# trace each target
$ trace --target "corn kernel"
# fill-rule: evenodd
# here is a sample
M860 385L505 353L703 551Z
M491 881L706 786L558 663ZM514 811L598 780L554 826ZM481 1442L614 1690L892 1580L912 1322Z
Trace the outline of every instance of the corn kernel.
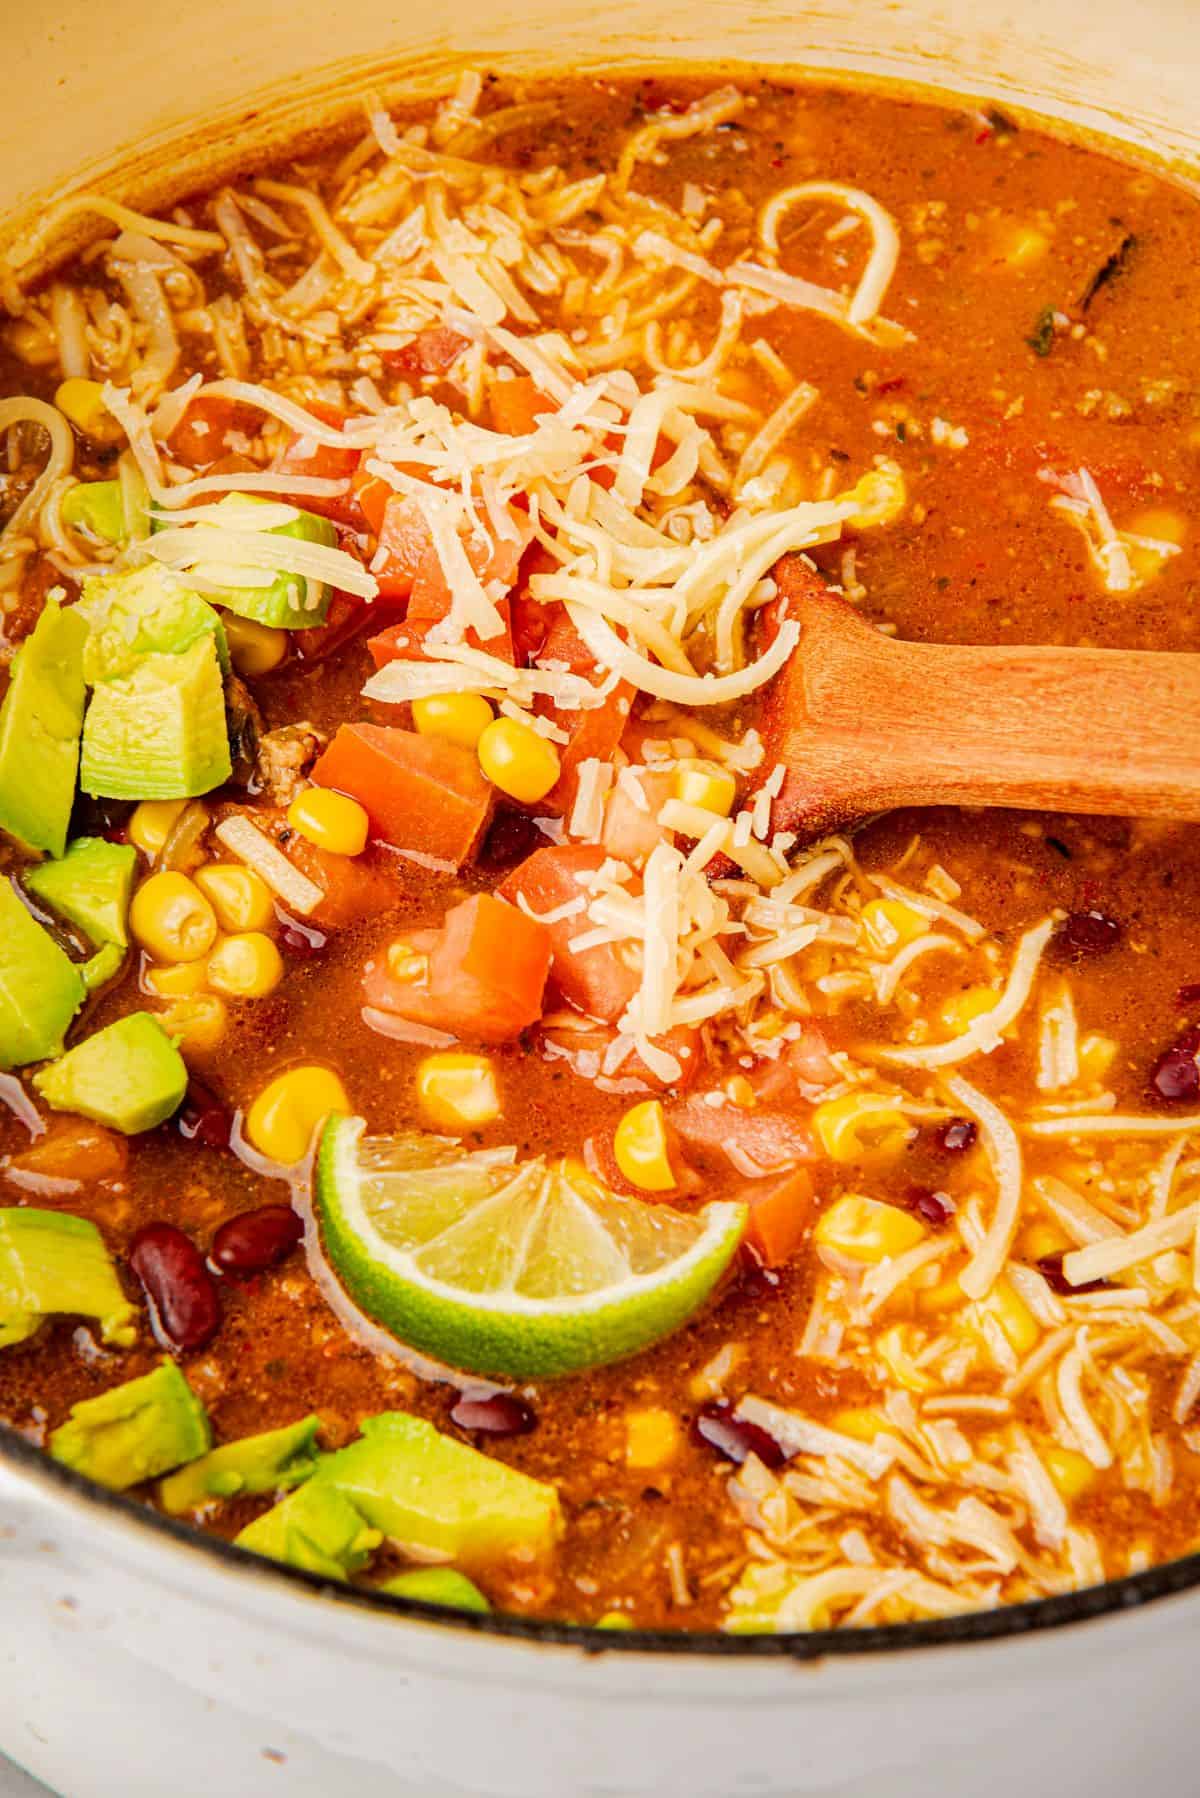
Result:
M229 649L230 658L236 671L244 677L255 678L271 672L281 664L287 653L289 645L288 633L284 630L266 626L254 620L242 618L232 613L223 613L222 618Z
M191 962L206 956L217 936L217 922L215 912L204 894L188 876L178 871L165 870L150 875L134 894L130 909L130 930L136 941L156 960L166 963Z
M1079 1060L1081 1076L1085 1081L1100 1082L1108 1072L1116 1056L1117 1044L1111 1037L1098 1033L1091 1033L1083 1038L1079 1045Z
M145 801L138 804L131 815L127 827L129 840L152 860L162 851L175 824L189 802L185 799L162 801Z
M365 848L369 833L369 818L365 809L357 800L327 788L310 787L297 794L288 807L287 817L290 827L316 846L327 851L351 857L361 854Z
M891 1159L903 1152L912 1134L912 1126L893 1101L881 1095L853 1092L821 1104L814 1112L812 1122L826 1154L836 1163L878 1162Z
M1033 227L1015 225L1008 232L1004 240L1002 253L1004 262L1011 267L1021 269L1033 266L1044 257L1050 246L1050 241L1045 233Z
M224 936L209 955L207 965L207 980L213 990L234 998L256 998L266 996L277 987L284 974L283 961L273 940L261 931Z
M332 1113L350 1113L350 1103L340 1078L327 1067L314 1064L294 1067L277 1076L256 1096L245 1118L245 1136L252 1147L267 1158L284 1165L293 1165L307 1154L315 1129Z
M933 1391L939 1383L917 1366L916 1355L920 1340L919 1333L911 1326L898 1323L880 1334L876 1342L876 1351L895 1381L905 1389L918 1394Z
M864 907L860 917L860 926L871 948L881 954L891 954L929 930L929 921L913 908L902 901L883 899L872 901Z
M868 1406L842 1408L833 1415L831 1423L835 1430L869 1444L882 1432L888 1428L888 1420L880 1409Z
M177 998L190 997L205 990L207 979L206 969L203 960L187 963L145 967L142 978L144 987L150 992L162 998Z
M202 1055L216 1051L225 1035L228 1022L227 1009L223 1000L211 994L197 994L176 999L158 1018L162 1026L176 1041L185 1058L191 1053Z
M846 496L856 502L856 509L848 521L854 528L860 530L886 526L896 521L904 512L907 502L907 492L903 473L897 464L889 461L863 475Z
M685 759L678 764L674 779L674 796L683 803L693 805L722 817L728 817L732 811L737 791L735 778L729 771L717 764L700 759Z
M607 1611L596 1620L594 1628L615 1631L631 1631L634 1627L633 1620L621 1611Z
M1095 1483L1097 1471L1087 1459L1077 1451L1051 1444L1041 1449L1041 1457L1055 1485L1062 1496L1069 1500L1079 1498Z
M913 1216L895 1207L859 1194L845 1194L821 1215L813 1233L816 1244L851 1260L874 1264L901 1255L921 1242L927 1236L923 1225Z
M740 1073L728 1077L723 1083L723 1089L730 1102L741 1109L753 1109L757 1102L757 1096L753 1087L745 1075Z
M483 695L470 693L450 693L433 695L414 700L411 706L414 726L420 734L442 738L469 749L476 749L481 736L494 719L493 707Z
M522 803L535 803L546 796L558 781L561 771L560 759L555 746L530 726L508 717L499 717L490 723L478 738L477 753L482 771L490 782L508 796Z
M645 1470L661 1468L676 1455L680 1442L680 1431L675 1415L657 1406L628 1413L626 1421L626 1440L625 1459L627 1467Z
M645 1191L669 1191L678 1184L670 1160L665 1113L661 1101L655 1099L641 1102L625 1112L618 1124L613 1139L614 1157L622 1175L634 1185Z
M489 1057L468 1052L445 1051L424 1058L417 1071L417 1089L420 1102L430 1120L441 1127L453 1129L474 1127L494 1120L501 1115L502 1109L495 1072Z
M55 405L78 430L96 442L110 444L120 441L123 436L122 429L104 404L102 397L102 383L91 380L72 376L60 384L55 393Z
M963 990L946 1001L941 1011L941 1021L953 1035L963 1034L977 1019L994 1009L1000 995L992 988L980 985Z
M1022 1255L1030 1261L1037 1262L1047 1257L1068 1251L1076 1245L1057 1224L1044 1220L1034 1220L1026 1226L1022 1234L1020 1244Z
M389 945L386 954L389 971L397 980L418 985L426 979L429 969L429 956L417 951L404 941L398 940Z
M1181 546L1187 536L1188 521L1178 512L1171 508L1159 506L1143 509L1125 522L1123 529L1134 534Z
M264 881L253 869L238 863L209 863L196 870L192 877L212 906L221 928L228 932L264 931L272 924L275 915L274 896Z
M951 1275L930 1287L919 1289L916 1294L916 1308L922 1315L932 1315L953 1310L965 1304L966 1296L956 1275Z
M1016 1354L1027 1355L1040 1339L1040 1330L1035 1318L1006 1279L1000 1277L985 1296L968 1307L967 1322L977 1327L983 1315L992 1316Z

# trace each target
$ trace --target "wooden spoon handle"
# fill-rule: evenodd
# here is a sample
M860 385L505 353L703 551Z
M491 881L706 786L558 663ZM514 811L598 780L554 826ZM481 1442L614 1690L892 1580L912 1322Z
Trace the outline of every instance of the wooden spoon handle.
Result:
M1200 655L1039 647L948 646L890 640L867 624L843 601L815 583L789 609L802 622L802 642L769 698L766 719L769 758L785 763L789 773L774 811L775 828L811 833L902 805L977 805L1200 820Z

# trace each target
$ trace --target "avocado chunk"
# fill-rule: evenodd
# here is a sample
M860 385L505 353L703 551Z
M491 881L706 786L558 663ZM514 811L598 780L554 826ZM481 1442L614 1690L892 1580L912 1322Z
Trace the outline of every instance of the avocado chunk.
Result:
M319 1458L315 1440L320 1424L319 1416L311 1415L294 1424L223 1445L163 1481L158 1494L164 1509L173 1515L196 1511L215 1501L243 1495L290 1490L311 1476Z
M122 967L126 956L126 950L116 943L107 943L78 968L88 993L96 992L115 978Z
M74 529L80 529L101 540L115 545L123 543L127 537L124 500L120 480L79 483L69 489L62 501L60 510L63 523Z
M437 1556L469 1568L489 1563L513 1548L545 1552L556 1542L563 1528L557 1491L444 1435L420 1418L396 1411L363 1421L361 1439L322 1460L313 1481L319 1486L335 1486L376 1530L417 1555Z
M223 674L229 669L228 646L219 614L202 597L157 562L141 567L86 579L78 609L91 628L83 654L83 674L88 686L131 675L148 654L181 655L205 638L213 639Z
M187 1086L187 1070L179 1050L156 1018L148 1012L134 1012L91 1035L34 1076L33 1083L39 1094L53 1109L72 1112L129 1135L151 1130L171 1116L183 1099Z
M69 844L63 858L37 865L24 874L24 887L78 929L98 948L110 943L124 948L128 943L127 921L138 852L130 844L112 844L102 838L79 838Z
M55 1313L93 1317L99 1320L104 1341L129 1346L136 1338L136 1308L125 1299L112 1259L94 1223L65 1213L32 1208L12 1207L0 1210L0 1329L9 1332L9 1341L23 1339L10 1333L24 1319L32 1325L22 1333L28 1335L44 1315Z
M85 997L85 985L79 970L56 942L27 911L8 878L0 877L0 1069L10 1069L60 1054L65 1032Z
M84 726L81 783L91 796L138 800L186 798L207 793L228 779L232 769L225 712L223 679L214 638L207 633L180 654L147 653L129 675L103 681L94 689Z
M239 1533L234 1539L236 1545L272 1559L340 1582L363 1568L382 1539L379 1531L370 1527L353 1505L336 1488L310 1480Z
M10 684L0 710L0 828L26 850L63 855L75 790L85 693L81 662L88 628L77 608L65 609L49 598L36 626L13 660Z
M204 1408L173 1361L164 1360L154 1371L73 1406L67 1421L50 1435L49 1448L53 1459L114 1490L122 1490L154 1478L207 1452L211 1444L211 1428Z
M332 591L324 581L262 567L216 560L195 563L191 573L221 589L214 596L220 604L240 616L275 628L308 629L324 623ZM249 495L230 494L209 509L212 525L229 530L337 548L337 532L329 520L289 505Z
M455 1568L430 1566L408 1570L379 1584L375 1589L386 1594L485 1615L491 1608L485 1596L473 1582Z

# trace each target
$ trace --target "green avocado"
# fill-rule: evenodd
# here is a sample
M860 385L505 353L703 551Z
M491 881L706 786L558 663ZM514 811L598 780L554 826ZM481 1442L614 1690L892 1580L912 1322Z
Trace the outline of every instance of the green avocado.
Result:
M200 1510L214 1501L239 1496L287 1490L305 1481L317 1466L318 1452L315 1441L321 1419L312 1414L295 1424L227 1443L164 1480L158 1493L164 1509L173 1515Z
M151 1130L174 1114L187 1090L187 1070L178 1049L156 1018L148 1012L134 1012L93 1034L33 1076L34 1087L52 1109L73 1112L128 1135Z
M180 654L150 653L126 676L104 680L95 687L84 724L81 785L92 796L137 800L187 798L207 793L228 780L232 767L227 730L222 672L213 635L205 633Z
M30 1326L21 1333L28 1336L44 1315L53 1313L89 1316L99 1320L104 1341L128 1347L136 1338L136 1310L125 1298L112 1260L94 1223L65 1213L26 1207L0 1209L0 1329L10 1341L22 1339L11 1333L24 1321Z
M110 983L122 968L127 951L116 943L107 943L78 968L87 992L92 994Z
M128 943L127 919L138 852L132 845L110 843L102 838L79 838L70 843L62 859L41 863L24 874L24 885L37 898L83 932L97 949L109 943L124 948Z
M386 1594L480 1614L487 1614L491 1608L485 1596L473 1582L455 1568L430 1566L408 1570L380 1583L375 1589Z
M555 1489L444 1435L422 1419L397 1411L363 1421L361 1439L323 1459L314 1477L315 1485L336 1487L372 1526L405 1549L450 1560L468 1568L485 1564L514 1548L542 1553L552 1547L564 1527Z
M325 622L332 589L323 581L224 561L195 563L191 573L220 589L213 597L234 614L275 628L310 629ZM210 509L213 525L336 549L337 533L330 520L255 496L231 494Z
M60 1054L65 1032L85 997L85 984L80 972L47 931L40 926L23 905L9 878L0 877L0 1069L10 1069Z
M123 1490L160 1475L205 1453L211 1445L211 1430L205 1409L173 1362L164 1360L154 1371L73 1406L67 1421L50 1435L49 1452L59 1462L115 1490Z
M229 669L228 648L220 616L200 595L158 563L86 579L78 609L91 628L83 654L83 673L88 686L133 674L148 655L182 655L203 639L212 638L223 674Z
M88 628L77 608L63 609L54 599L48 599L36 626L13 660L10 684L0 710L0 828L26 850L63 855L75 790L85 693L81 662Z
M93 536L114 545L123 543L128 535L126 526L124 500L120 480L79 483L69 489L62 501L60 510L63 522L71 528L84 530Z
M359 1512L335 1487L320 1484L312 1477L296 1491L245 1528L234 1539L236 1545L275 1560L339 1581L363 1568L382 1539L379 1531L368 1526Z

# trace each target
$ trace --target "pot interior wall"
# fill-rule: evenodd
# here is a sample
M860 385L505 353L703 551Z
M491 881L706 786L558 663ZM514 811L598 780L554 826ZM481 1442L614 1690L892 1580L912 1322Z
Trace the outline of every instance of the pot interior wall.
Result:
M573 67L590 70L686 59L848 69L1030 105L1089 130L1106 131L1171 158L1194 159L1200 148L1193 95L1200 66L1200 16L1191 0L1141 0L1136 34L1129 29L1128 0L1008 0L1001 11L970 0L775 0L640 0L636 10L600 8L591 0L458 0L454 8L398 7L389 0L209 0L201 13L151 0L122 0L97 31L94 0L43 0L22 8L6 29L5 103L0 115L0 244L38 224L50 199L81 183L148 202L210 175L222 161L253 154L277 135L291 136L354 110L364 91L444 90L463 61L500 70Z

